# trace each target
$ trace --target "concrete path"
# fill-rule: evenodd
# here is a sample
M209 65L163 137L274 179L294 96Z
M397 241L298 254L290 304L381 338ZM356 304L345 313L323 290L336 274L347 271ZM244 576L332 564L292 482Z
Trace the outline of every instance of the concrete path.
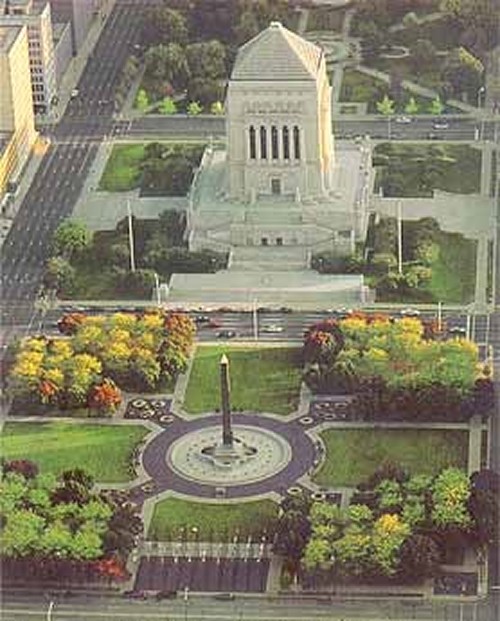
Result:
M439 94L436 90L422 86L414 82L407 80L403 80L401 84L403 88L420 96L432 99L436 98ZM363 65L357 65L355 69L360 72L379 80L389 84L391 79L389 74L374 68ZM468 113L475 114L478 112L476 107L454 99L451 99L446 102L451 106L458 108Z

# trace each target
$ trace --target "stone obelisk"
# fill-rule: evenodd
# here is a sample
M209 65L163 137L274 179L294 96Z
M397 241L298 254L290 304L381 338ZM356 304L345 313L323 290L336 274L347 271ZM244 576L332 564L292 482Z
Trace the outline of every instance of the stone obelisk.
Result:
M220 360L220 373L221 395L222 422L223 426L223 433L222 435L224 447L233 447L233 437L231 425L230 396L229 365L228 357L223 353Z

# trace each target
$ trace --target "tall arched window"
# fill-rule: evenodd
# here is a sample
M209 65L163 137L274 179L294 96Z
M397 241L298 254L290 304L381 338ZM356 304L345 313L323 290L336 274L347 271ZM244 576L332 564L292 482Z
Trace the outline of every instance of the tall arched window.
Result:
M294 153L294 158L299 160L301 156L300 151L300 133L299 128L298 126L294 126L293 131Z
M249 148L250 158L252 159L256 159L256 132L254 126L252 125L249 129Z
M261 159L267 159L267 131L265 126L261 126L260 129L260 155Z
M278 131L277 127L273 125L271 128L271 147L272 159L278 159L279 155L279 144Z
M290 159L290 140L289 129L287 126L283 126L282 132L283 148L283 157L286 161Z

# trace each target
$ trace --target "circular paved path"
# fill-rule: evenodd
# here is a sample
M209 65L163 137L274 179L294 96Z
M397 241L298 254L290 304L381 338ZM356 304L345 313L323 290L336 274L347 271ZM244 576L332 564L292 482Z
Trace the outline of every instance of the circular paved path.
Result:
M233 418L234 425L247 425L268 429L288 440L292 450L292 458L289 464L277 474L258 482L226 487L226 498L239 498L253 496L273 491L282 493L293 484L311 468L316 457L314 444L298 421L283 422L262 414L235 414ZM170 467L166 459L167 453L172 443L186 433L221 423L221 414L186 421L178 418L146 446L142 455L143 466L155 484L154 495L169 490L195 497L215 498L215 486L200 483L183 478Z

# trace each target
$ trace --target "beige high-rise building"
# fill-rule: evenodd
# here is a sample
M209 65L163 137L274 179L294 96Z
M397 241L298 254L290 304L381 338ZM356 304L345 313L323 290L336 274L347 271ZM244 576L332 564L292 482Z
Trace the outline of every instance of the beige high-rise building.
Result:
M28 158L37 135L35 129L28 49L28 35L26 26L11 26L0 23L0 198L4 193L8 182L22 167Z
M56 89L56 70L50 6L48 0L3 0L4 6L0 19L0 25L27 26L29 55L33 101L35 113L47 114L55 103Z

